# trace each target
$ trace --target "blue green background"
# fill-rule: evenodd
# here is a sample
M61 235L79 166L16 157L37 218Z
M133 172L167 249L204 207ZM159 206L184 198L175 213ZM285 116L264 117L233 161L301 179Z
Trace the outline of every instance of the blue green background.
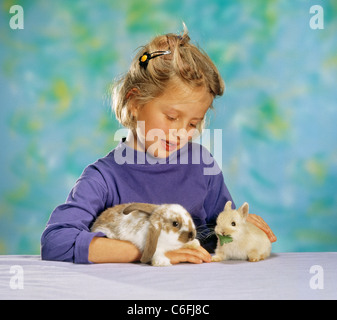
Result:
M223 129L222 166L226 182L237 205L249 201L251 212L262 215L279 239L273 246L274 252L305 251L337 251L337 125L337 2L330 0L207 1L155 0L98 0L94 1L52 0L6 1L0 3L0 254L38 254L40 250L40 236L54 207L63 202L85 166L103 156L117 145L113 135L120 127L109 108L106 90L113 79L126 71L138 47L146 43L154 36L170 32L179 33L182 29L182 20L186 23L193 41L207 52L219 68L226 83L226 94L215 101L215 110L209 114L209 129ZM24 8L24 30L12 30L9 26L9 7L18 3ZM310 6L320 4L324 10L324 30L310 29Z

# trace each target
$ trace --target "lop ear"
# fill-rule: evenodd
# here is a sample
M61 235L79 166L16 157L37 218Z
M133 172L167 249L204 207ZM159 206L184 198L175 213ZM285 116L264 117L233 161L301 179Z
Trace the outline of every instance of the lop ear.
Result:
M238 210L240 214L241 214L244 219L246 219L248 216L249 210L249 206L247 202L245 202Z
M149 215L153 213L153 212L158 206L159 205L144 203L131 203L130 205L126 206L122 212L122 213L126 215L134 211L140 211L149 214Z
M232 208L232 201L227 201L225 205L224 210L231 210Z
M147 237L143 253L140 261L143 263L147 263L150 262L156 250L159 236L161 231L161 226L159 225L156 227L151 223L149 228Z

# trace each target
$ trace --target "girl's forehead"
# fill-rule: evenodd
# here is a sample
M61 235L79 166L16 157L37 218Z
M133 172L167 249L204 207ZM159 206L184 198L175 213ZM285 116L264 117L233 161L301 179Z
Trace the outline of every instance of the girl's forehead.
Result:
M213 101L214 97L205 87L201 87L191 88L185 85L180 86L168 86L163 93L163 94L158 97L158 100L161 100L164 104L168 104L179 107L184 105L193 104L202 106L206 108L210 107Z

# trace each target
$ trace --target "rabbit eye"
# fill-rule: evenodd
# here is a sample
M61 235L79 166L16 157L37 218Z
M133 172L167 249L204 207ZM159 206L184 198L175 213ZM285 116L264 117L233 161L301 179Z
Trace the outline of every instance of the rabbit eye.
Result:
M180 224L176 221L173 221L172 223L173 227L178 227L179 225Z
M234 221L230 224L233 226L236 226L236 223Z

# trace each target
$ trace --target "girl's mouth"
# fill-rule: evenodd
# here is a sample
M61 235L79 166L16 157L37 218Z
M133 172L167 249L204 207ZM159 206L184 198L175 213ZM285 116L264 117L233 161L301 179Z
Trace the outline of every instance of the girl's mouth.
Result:
M161 143L163 147L166 151L173 151L177 149L177 144L175 143L170 142L166 140L161 139Z

